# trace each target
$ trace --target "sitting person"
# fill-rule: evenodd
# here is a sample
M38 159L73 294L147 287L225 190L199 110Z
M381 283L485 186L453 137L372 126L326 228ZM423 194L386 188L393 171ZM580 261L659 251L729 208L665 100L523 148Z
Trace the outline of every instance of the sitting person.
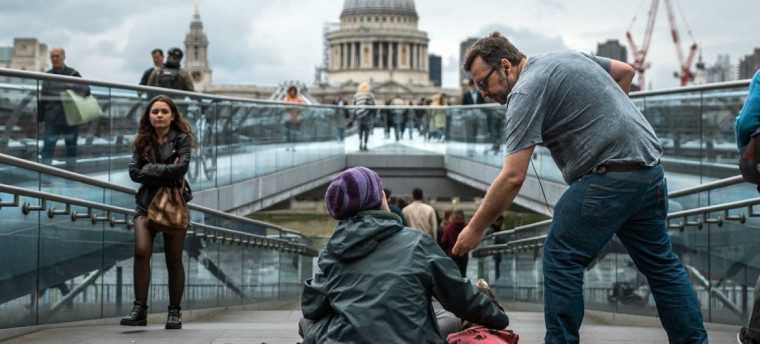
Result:
M443 250L457 265L461 273L462 277L466 277L466 273L468 261L468 255L457 256L452 254L451 251L459 235L466 225L464 212L461 209L449 210L450 216L444 228L441 242L441 246Z
M430 236L420 231L402 226L401 218L390 212L384 193L381 178L373 171L362 166L346 170L333 179L326 192L325 199L329 214L340 222L320 256L315 277L305 283L302 298L303 319L299 322L299 329L304 338L304 343L445 343L445 339L439 331L437 316L452 320L445 312L436 311L430 301L434 298L456 317L494 329L505 329L510 321L494 300L479 291L467 280L461 277L457 266L441 249Z

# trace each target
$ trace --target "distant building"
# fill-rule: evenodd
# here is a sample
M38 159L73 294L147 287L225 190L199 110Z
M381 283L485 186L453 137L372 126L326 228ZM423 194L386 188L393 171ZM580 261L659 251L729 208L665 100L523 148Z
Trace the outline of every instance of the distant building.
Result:
M739 79L748 79L752 78L754 74L760 67L760 48L755 48L753 54L747 55L739 61L738 75Z
M429 63L428 61L429 69L429 76L431 83L432 81L433 86L440 87L442 86L442 58L440 55L430 54L428 57Z
M296 86L307 103L331 103L339 96L350 100L360 82L368 82L379 104L400 94L406 100L417 100L423 97L429 99L433 94L444 93L453 99L459 95L459 89L444 89L431 83L427 45L429 40L426 32L419 30L417 25L419 20L413 0L344 0L344 6L340 16L340 24L326 24L323 28L324 46L322 66L318 66L314 85L308 86L302 82L285 80L275 86L262 86L251 84L214 84L208 58L209 40L203 30L203 25L196 5L190 26L190 30L185 39L186 59L184 65L192 76L198 92L247 98L281 100L289 86ZM438 66L438 76L442 72Z
M469 77L462 67L464 63L465 56L467 51L479 38L470 37L460 43L459 68L459 86L464 85L466 79L469 79Z
M404 100L415 101L443 92L454 97L459 94L459 90L446 90L433 84L428 49L429 38L427 33L419 28L419 19L414 0L344 0L339 26L326 29L327 52L326 59L326 79L319 78L307 91L317 101L324 103L331 103L339 96L350 100L360 83L367 81L379 104L401 95Z
M719 54L715 63L711 65L706 68L706 74L705 78L707 83L712 83L729 81L736 80L737 75L735 66L731 64L729 55L723 55Z
M203 29L203 24L201 20L196 2L194 9L193 19L190 25L190 32L187 33L184 43L185 47L185 59L184 66L191 75L194 85L195 90L202 91L212 84L212 71L209 67L208 56L208 49L209 41Z
M615 39L610 39L603 43L598 43L597 48L596 55L599 56L613 59L625 62L627 62L627 50L625 46L621 45L619 41Z
M42 44L35 38L15 38L14 43L12 47L0 47L0 67L22 70L39 72L43 72L47 71L49 58L48 53L48 48L46 44Z

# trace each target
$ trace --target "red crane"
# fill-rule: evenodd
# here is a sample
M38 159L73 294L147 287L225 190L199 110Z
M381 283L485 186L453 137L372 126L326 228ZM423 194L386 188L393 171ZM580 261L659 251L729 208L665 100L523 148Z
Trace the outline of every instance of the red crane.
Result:
M639 49L632 36L631 29L636 19L635 15L626 33L626 37L633 56L634 61L631 65L639 73L639 88L643 90L646 86L645 81L645 71L651 66L646 60L647 55L650 45L653 31L659 5L659 0L652 0L652 2L648 14L648 19L643 42L640 49Z
M672 39L675 46L679 64L679 71L675 72L674 76L680 79L681 86L686 86L690 81L694 79L694 74L691 70L691 67L697 54L698 48L697 44L693 42L689 49L688 55L685 60L684 57L678 29L672 6L672 0L665 0L671 32ZM689 33L691 36L691 32L689 29Z

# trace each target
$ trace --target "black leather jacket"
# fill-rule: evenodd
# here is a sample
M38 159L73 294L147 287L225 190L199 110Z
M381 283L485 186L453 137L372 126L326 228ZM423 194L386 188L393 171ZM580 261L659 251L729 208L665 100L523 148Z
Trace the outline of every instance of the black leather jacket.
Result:
M139 215L145 215L152 200L161 186L180 186L183 179L188 170L191 157L191 139L188 135L172 129L168 134L168 140L157 147L155 163L146 157L134 152L129 165L129 175L134 182L142 184L136 196L136 210ZM183 191L183 197L187 203L192 199L192 192L189 184L185 183L186 187Z

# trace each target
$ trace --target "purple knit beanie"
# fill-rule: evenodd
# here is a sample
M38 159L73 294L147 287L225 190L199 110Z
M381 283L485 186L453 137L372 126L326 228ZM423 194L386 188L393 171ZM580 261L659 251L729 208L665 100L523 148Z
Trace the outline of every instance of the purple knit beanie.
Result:
M370 169L361 166L345 170L333 179L327 189L325 196L325 200L328 212L334 218L340 220L349 218L364 210L379 209L382 203L383 191L383 186L382 181L378 174Z

